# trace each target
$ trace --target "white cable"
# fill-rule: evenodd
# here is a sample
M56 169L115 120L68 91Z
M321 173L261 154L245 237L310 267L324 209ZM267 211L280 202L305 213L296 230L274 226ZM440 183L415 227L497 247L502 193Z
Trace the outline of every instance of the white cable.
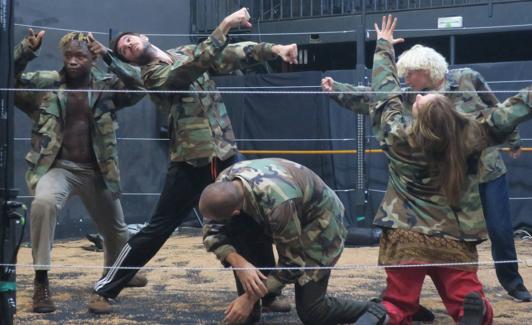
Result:
M34 25L24 24L15 23L14 25L16 26L29 28L42 29L59 31L66 32L79 32L96 34L101 35L108 35L109 33L104 32L92 31L84 30L70 29L53 27L43 26Z
M511 25L504 25L482 26L461 27L459 28L424 28L402 29L395 29L395 32L417 32L440 31L454 31L473 30L496 29L520 28L525 27L532 27L532 24L515 24ZM368 29L366 32L368 36L371 33L375 33L375 29Z
M327 141L335 141L340 142L355 141L358 139L352 138L334 138L326 139L328 138L318 139L310 139L312 138L306 139L277 139L274 138L270 139L236 139L237 142L306 142Z
M321 88L320 84L316 86L308 85L297 85L295 86L227 86L217 87L217 89L225 90L236 89L281 89L300 88Z
M120 194L123 196L160 196L160 193L139 192L138 192L125 192ZM27 195L25 196L17 196L17 198L22 199L32 199L36 196L31 195ZM356 190L354 189L340 189L336 190L333 191L337 192L351 192Z
M354 141L358 140L354 138L334 138L326 139L328 138L318 139L313 138L303 139L288 139L290 138L285 139L281 138L277 139L274 138L270 139L235 139L236 142L311 142L332 141L343 142ZM169 141L169 139L163 138L117 138L117 140L126 141ZM30 141L32 138L14 138L15 141Z
M368 91L361 92L359 91L331 91L327 92L321 91L267 91L263 90L249 91L212 90L134 90L124 89L120 90L116 89L68 89L46 88L39 89L27 88L0 88L0 91L27 92L57 92L59 91L67 93L71 92L104 93L134 93L157 94L235 94L281 94L290 95L299 94L303 95L307 94L316 95L347 94L411 94L434 93L431 91ZM442 91L437 93L453 94L474 93L480 94L487 93L517 93L525 89L520 89L518 90L486 90ZM527 91L532 92L532 89Z
M196 267L162 266L119 267L95 265L64 265L60 264L50 265L20 264L12 264L6 263L0 264L0 267L35 268L50 267L56 269L109 269L138 270L142 269L147 270L161 270L184 271L223 271L246 270L262 270L266 271L291 270L297 270L301 271L306 270L361 270L374 269L397 268L437 267L481 266L492 266L495 264L511 264L518 263L527 265L531 265L532 260L526 260L517 259L513 260L493 261L464 262L450 263L405 264L383 265L356 264L352 264L329 266L315 266L293 267L260 267L238 268L226 268L222 266L218 267Z
M318 34L322 35L329 34L340 34L355 33L357 30L338 30L334 31L324 31L302 32L267 33L237 33L227 34L230 36L251 36L255 37L266 36L278 36L305 35ZM102 35L109 35L109 33L96 31L92 31L80 30L69 28L61 28L55 27L15 23L14 25L20 27L33 28L38 29L51 30L65 32L80 32L97 34ZM207 37L212 34L199 34L177 33L147 33L143 35L155 37Z

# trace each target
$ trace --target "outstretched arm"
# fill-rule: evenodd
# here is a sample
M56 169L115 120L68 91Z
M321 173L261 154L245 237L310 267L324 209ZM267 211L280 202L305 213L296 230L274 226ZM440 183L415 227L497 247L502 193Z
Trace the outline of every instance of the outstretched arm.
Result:
M345 83L336 82L335 80L330 77L324 77L321 82L322 90L325 92L330 92L329 97L336 101L340 106L349 110L357 114L362 114L369 115L369 108L370 104L375 102L375 97L371 91L371 87L363 86L355 86Z
M298 52L296 44L282 45L277 45L269 43L241 42L239 43L231 44L226 47L223 50L213 63L212 68L216 71L222 73L227 73L236 70L245 68L256 65L262 62L275 59L279 57L285 62L292 64L297 64L297 58Z
M407 137L407 125L402 115L403 105L400 94L401 92L400 83L395 62L395 56L393 44L401 41L394 39L393 34L397 21L391 15L387 17L383 17L382 27L380 30L376 24L375 27L378 38L374 58L372 77L372 88L375 92L375 96L379 102L371 112L374 132L378 139L390 146L405 141Z
M185 48L186 50L180 58L171 64L162 64L156 65L144 71L142 77L145 87L149 89L163 90L186 89L195 80L210 69L226 47L227 45L227 34L231 28L240 26L245 27L251 27L250 18L249 14L246 8L242 8L225 18L206 40L195 46Z
M44 71L40 72L24 73L28 63L38 56L38 52L42 43L45 33L43 30L36 34L30 27L26 37L15 47L14 54L15 80L15 85L17 88L32 89L49 87L58 76L57 73ZM28 90L30 91L19 91L15 92L15 105L33 119L37 117L35 114L38 109L40 101L45 93Z
M116 90L144 90L143 84L139 68L121 61L115 57L111 51L101 43L97 41L91 33L88 34L89 43L88 45L90 50L94 57L101 57L108 66L109 68L117 77L112 80L111 89ZM145 93L138 93L118 92L113 94L113 101L117 109L121 109L133 105L139 101L144 97Z
M484 104L488 107L495 107L500 104L499 100L497 98L486 81L481 74L476 71L471 70L471 81L478 95ZM510 135L507 139L506 144L510 146L510 154L514 159L518 158L521 152L521 140L518 128L516 128Z

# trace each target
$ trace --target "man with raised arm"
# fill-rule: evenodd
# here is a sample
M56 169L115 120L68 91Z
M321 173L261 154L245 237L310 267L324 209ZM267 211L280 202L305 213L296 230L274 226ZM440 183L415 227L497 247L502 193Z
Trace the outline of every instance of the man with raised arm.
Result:
M65 34L58 45L62 53L64 65L60 71L42 71L23 73L27 64L36 57L44 36L44 30L36 34L30 29L28 35L15 49L16 87L29 89L15 93L15 104L31 118L33 123L30 152L25 156L29 167L26 176L28 188L35 196L31 204L30 219L30 231L35 272L33 302L33 312L48 313L56 309L49 287L48 272L50 268L52 246L56 222L62 208L71 196L79 195L104 240L104 265L110 267L129 238L119 197L120 183L116 142L116 112L125 107L133 105L142 98L143 94L90 92L90 90L114 90L137 89L139 85L130 78L136 71L129 71L122 79L114 75L105 73L94 66L95 55L90 50L97 43L91 35L76 32ZM135 286L145 286L146 278L135 278L129 284ZM45 92L31 91L34 89L57 89Z
M161 195L147 226L129 240L115 264L114 269L96 283L89 307L90 311L96 313L108 313L112 311L109 299L117 296L137 270L123 267L142 267L154 256L191 210L197 203L202 190L216 178L218 172L242 159L238 152L232 127L222 98L209 74L209 70L228 72L269 60L280 58L289 63L297 63L297 46L247 42L228 44L227 35L232 27L251 27L248 10L244 8L225 18L206 40L196 45L187 45L164 51L153 45L145 35L128 32L118 35L111 47L115 55L106 55L110 69L114 71L117 58L121 60L140 67L144 85L148 90L165 91L170 93L152 93L150 97L157 106L169 114L170 144L170 162ZM265 243L259 250L265 265L274 265L271 243ZM262 304L276 311L288 311L287 304L279 305L277 299L269 296ZM171 93L176 90L187 91L186 93Z

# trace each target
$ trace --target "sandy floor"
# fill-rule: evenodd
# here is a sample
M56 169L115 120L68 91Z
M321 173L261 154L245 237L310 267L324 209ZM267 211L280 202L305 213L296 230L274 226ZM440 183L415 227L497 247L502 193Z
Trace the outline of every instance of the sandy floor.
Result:
M58 310L51 314L39 315L31 312L31 302L33 273L31 268L23 267L18 268L18 311L15 324L219 324L225 306L235 297L232 274L228 272L210 271L186 271L171 269L144 270L150 281L146 288L127 289L122 292L116 305L114 314L106 316L94 316L87 312L86 306L90 292L90 287L102 271L96 268L102 262L102 254L81 249L90 243L85 240L57 242L54 249L53 263L58 266L75 266L75 268L54 268L50 274L52 289ZM172 237L150 263L151 267L216 267L220 265L212 254L205 253L199 236L182 234ZM353 270L341 270L333 272L328 291L334 295L364 300L377 296L384 286L384 271L372 268ZM493 267L483 265L479 271L479 277L484 284L486 293L495 310L495 324L530 324L532 315L532 303L519 303L512 300L498 284ZM429 278L423 290L421 302L435 313L437 318L434 324L453 324L452 320L447 316L443 305ZM346 248L338 265L375 265L378 251L377 247L363 248ZM532 288L532 240L516 242L519 257L530 264L520 264L520 271L528 286ZM294 311L287 314L264 314L262 324L300 324ZM31 250L25 246L19 253L19 264L31 264ZM488 242L480 246L480 261L487 261L491 258ZM293 298L293 291L290 286L285 291L286 295Z

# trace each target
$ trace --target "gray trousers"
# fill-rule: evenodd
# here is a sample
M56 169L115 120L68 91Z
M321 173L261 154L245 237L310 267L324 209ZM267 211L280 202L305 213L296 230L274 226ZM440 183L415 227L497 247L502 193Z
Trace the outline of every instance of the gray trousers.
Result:
M104 266L111 266L128 239L128 232L119 198L114 200L112 193L106 189L103 179L97 167L91 164L81 164L63 160L57 160L52 168L38 181L35 192L35 197L31 205L30 218L30 227L32 246L32 255L36 270L50 270L52 246L57 219L66 202L71 196L79 195L98 231L103 236L104 250Z

